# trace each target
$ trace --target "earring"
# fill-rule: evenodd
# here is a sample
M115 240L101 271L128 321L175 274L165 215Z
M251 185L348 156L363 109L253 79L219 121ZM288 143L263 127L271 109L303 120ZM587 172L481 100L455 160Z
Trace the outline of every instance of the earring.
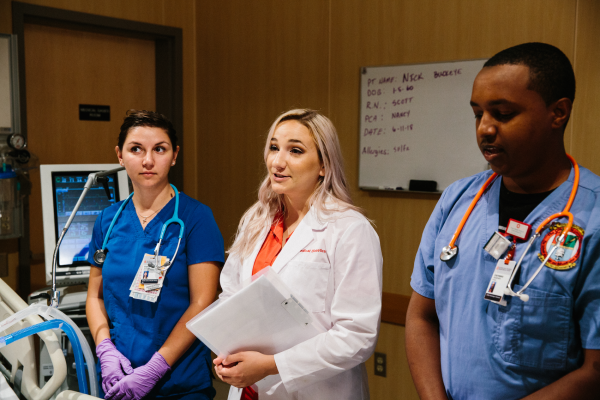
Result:
M174 166L175 164L175 162L173 162L172 161L171 166Z

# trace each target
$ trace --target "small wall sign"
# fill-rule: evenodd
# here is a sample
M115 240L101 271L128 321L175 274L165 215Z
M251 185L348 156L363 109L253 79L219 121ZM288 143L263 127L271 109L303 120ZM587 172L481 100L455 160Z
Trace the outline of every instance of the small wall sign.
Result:
M110 121L110 106L99 105L79 104L79 120L88 121Z

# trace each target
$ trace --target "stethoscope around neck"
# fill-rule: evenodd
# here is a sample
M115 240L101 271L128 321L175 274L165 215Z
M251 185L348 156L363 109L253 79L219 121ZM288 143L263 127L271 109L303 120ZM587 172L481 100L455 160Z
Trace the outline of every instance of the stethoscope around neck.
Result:
M156 246L154 252L154 261L149 261L148 266L155 269L161 265L157 260L158 255L159 257L161 244L168 226L173 223L179 224L180 228L177 247L172 258L161 266L164 271L169 268L173 263L177 255L181 240L183 236L185 227L184 222L178 217L179 201L179 194L175 186L172 183L170 186L172 187L175 193L175 206L173 216L163 224L157 245ZM131 193L121 205L113 218L103 241L102 248L96 251L93 256L94 262L99 266L103 265L107 254L106 246L113 228L122 211L133 195L135 193Z
M539 274L546 263L564 241L573 224L573 216L570 209L575 197L579 183L579 168L574 158L567 154L574 168L574 178L573 185L569 199L563 211L549 216L539 225L530 239L524 252L512 272L507 286L505 290L505 295L515 296L526 302L529 300L529 296L523 293L526 288L530 285L535 277ZM562 217L568 217L568 222L560 236L555 240L555 244L548 253L543 261L533 275L518 292L514 292L512 288L513 281L518 271L525 256L536 239L541 236L541 231L553 220ZM474 198L453 235L449 244L443 248L440 257L442 261L446 262L455 257L458 252L458 247L455 243L472 211L483 194L499 174L493 173L482 186Z

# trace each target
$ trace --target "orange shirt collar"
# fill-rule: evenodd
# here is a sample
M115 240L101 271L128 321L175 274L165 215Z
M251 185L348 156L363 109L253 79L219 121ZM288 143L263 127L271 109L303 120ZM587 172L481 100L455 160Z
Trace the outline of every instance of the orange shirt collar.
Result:
M281 244L283 241L284 225L283 218L283 214L279 213L277 213L274 218L274 220L270 230L274 236L278 241Z

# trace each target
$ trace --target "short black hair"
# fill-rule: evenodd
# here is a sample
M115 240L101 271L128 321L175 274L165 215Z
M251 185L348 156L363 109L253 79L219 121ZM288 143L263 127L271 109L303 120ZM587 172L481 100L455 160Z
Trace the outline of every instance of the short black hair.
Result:
M154 127L163 129L169 137L173 150L175 150L177 146L177 134L172 124L164 115L151 111L130 109L126 113L124 121L121 126L118 141L118 146L121 151L130 129L132 128L141 126L146 127Z
M504 65L524 65L528 67L530 72L530 84L528 88L538 93L548 105L562 98L569 98L573 103L575 95L575 76L571 63L565 54L558 48L549 44L536 42L517 45L501 51L488 60L483 67L488 67Z

